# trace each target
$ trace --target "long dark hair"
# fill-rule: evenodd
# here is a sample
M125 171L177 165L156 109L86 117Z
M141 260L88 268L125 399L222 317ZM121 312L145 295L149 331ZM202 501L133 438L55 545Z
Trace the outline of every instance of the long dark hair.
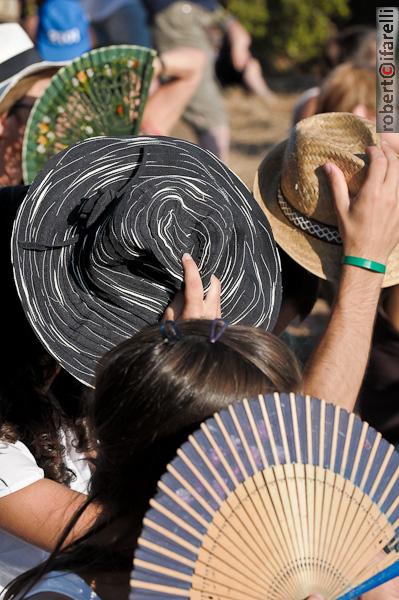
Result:
M297 389L300 379L300 373L295 357L284 343L276 337L259 329L242 326L227 327L220 339L214 343L209 342L211 321L185 321L178 325L180 338L176 341L165 341L158 326L149 327L123 343L104 356L98 368L94 397L89 420L93 436L97 443L97 453L88 502L99 502L103 510L93 529L58 554L54 553L45 564L23 575L12 585L4 599L11 599L27 585L31 588L44 573L56 568L82 573L90 569L95 572L129 569L143 516L156 489L157 481L174 455L177 448L202 421L229 404L240 399L274 391L291 391ZM121 518L125 524L123 533L112 535L99 547L93 546L94 535L110 524L117 523ZM60 548L72 523L59 542Z
M0 386L0 441L11 443L21 441L30 449L38 465L44 470L45 477L64 484L69 484L74 476L65 464L65 450L59 433L62 427L70 429L77 436L82 447L86 445L85 427L79 413L80 391L69 375L63 373L63 393L68 387L68 396L75 396L64 401L62 395L51 388L50 383L56 376L58 368L57 362L45 349L36 337L24 314L14 283L10 251L10 242L13 222L18 209L24 198L28 188L24 186L0 188L1 224L0 247L0 267L2 278L2 328L3 350L1 363Z

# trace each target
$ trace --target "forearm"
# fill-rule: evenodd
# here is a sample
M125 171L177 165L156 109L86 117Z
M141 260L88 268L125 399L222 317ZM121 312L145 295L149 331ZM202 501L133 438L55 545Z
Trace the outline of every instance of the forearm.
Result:
M14 535L45 550L50 551L54 548L59 537L75 513L83 504L87 500L87 496L73 491L65 486L47 479L43 479L0 499L0 527ZM94 523L101 510L93 504L87 508L67 539L67 544L85 533Z
M162 55L164 69L163 76L172 77L170 81L159 86L149 97L144 110L142 126L142 132L161 135L170 135L171 130L182 114L189 101L195 92L201 79L206 60L205 53L195 48L179 49L166 52Z
M354 409L364 375L368 360L374 323L381 289L382 275L350 266L343 266L340 284L335 303L328 326L317 348L305 369L302 388L305 393L318 397L341 406L351 411Z
M169 78L182 78L191 79L193 76L198 84L203 74L204 69L207 62L208 58L204 51L198 48L186 47L177 48L165 51L160 56L162 63L163 70L162 75Z

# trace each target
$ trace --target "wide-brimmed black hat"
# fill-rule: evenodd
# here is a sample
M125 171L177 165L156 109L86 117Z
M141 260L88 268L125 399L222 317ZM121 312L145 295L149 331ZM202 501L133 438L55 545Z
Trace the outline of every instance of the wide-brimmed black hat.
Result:
M33 183L15 221L12 244L15 279L21 300L30 323L43 343L67 371L84 383L92 385L97 361L104 353L142 328L159 320L168 304L182 284L183 276L181 261L183 253L189 252L198 265L205 289L209 286L212 273L221 279L222 287L222 316L232 324L241 323L272 329L278 314L281 297L280 263L270 226L263 212L241 180L212 154L188 142L166 137L144 137L122 138L98 137L77 144L52 158Z

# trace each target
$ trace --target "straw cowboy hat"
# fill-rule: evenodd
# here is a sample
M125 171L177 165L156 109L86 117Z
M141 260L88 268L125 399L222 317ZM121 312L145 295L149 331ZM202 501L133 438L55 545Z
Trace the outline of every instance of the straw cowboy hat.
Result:
M18 23L2 23L0 27L0 113L6 112L19 100L26 94L36 81L44 77L49 77L56 73L59 67L70 61L56 62L43 61L34 46L33 42Z
M236 175L212 154L189 142L165 137L96 137L74 145L50 159L33 183L15 221L12 250L16 284L26 315L41 341L63 367L83 383L92 384L97 361L105 352L147 325L160 320L166 307L182 284L183 277L181 259L184 252L190 252L198 265L205 289L209 287L211 275L215 274L222 282L221 308L223 317L231 323L243 323L271 330L279 312L281 296L280 264L276 246L266 217L249 191Z
M320 278L335 281L339 275L343 249L331 192L323 166L328 161L334 162L344 173L351 195L356 195L366 177L368 160L365 150L368 145L379 145L379 138L373 123L348 113L329 113L316 115L301 121L291 130L289 138L273 148L259 166L254 183L254 195L268 217L277 243L300 265ZM399 284L399 246L389 257L383 287Z

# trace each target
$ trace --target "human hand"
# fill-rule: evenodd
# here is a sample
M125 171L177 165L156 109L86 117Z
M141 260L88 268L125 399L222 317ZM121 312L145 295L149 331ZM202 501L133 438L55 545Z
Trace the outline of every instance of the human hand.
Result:
M399 600L399 578L397 577L378 587L371 591L366 593L361 596L361 600Z
M221 285L219 279L212 274L211 283L206 297L204 299L204 292L202 283L198 268L190 254L185 253L182 258L182 262L184 274L185 291L179 291L166 309L164 315L164 320L211 319L221 318Z
M381 149L373 146L366 149L370 159L370 163L366 179L358 194L355 198L350 198L347 184L343 173L340 168L332 163L326 163L325 170L329 180L335 203L340 232L343 239L345 255L355 256L386 264L388 258L392 251L399 242L399 159L387 143L383 141Z

